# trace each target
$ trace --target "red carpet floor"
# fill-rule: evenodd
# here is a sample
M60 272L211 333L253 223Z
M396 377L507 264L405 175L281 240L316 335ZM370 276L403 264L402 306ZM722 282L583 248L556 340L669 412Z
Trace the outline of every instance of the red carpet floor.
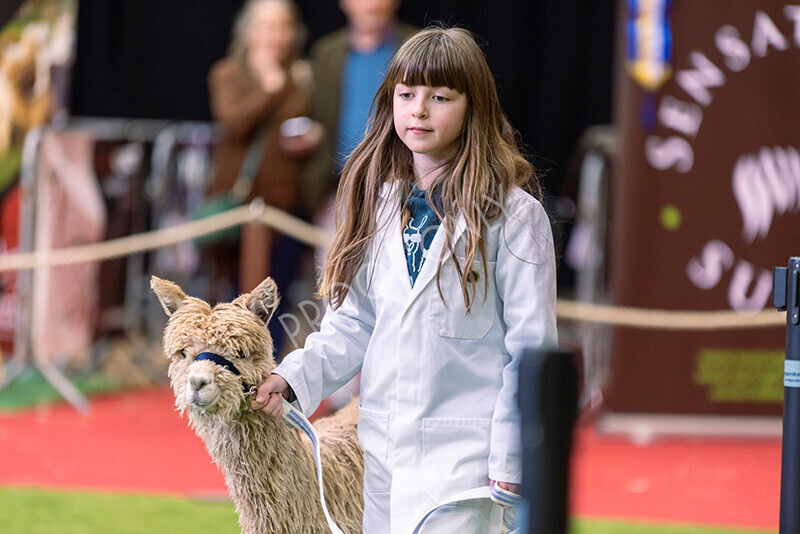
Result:
M779 517L781 448L780 438L761 439L703 438L664 439L645 446L636 445L625 439L599 435L589 429L579 431L573 458L572 509L580 516L634 519L647 521L777 529Z
M93 399L91 414L87 417L64 405L0 414L0 486L34 486L211 497L225 495L224 480L201 443L174 409L172 393L164 390L151 390ZM599 436L589 427L578 432L573 465L572 512L578 516L674 523L685 523L777 529L780 481L780 440L669 439L641 447L623 439Z

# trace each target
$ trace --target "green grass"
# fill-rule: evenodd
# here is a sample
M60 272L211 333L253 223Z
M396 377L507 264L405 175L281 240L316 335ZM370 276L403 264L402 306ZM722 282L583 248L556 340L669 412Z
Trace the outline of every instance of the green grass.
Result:
M236 515L232 504L167 497L27 489L0 488L0 532L8 534L235 534L239 532ZM695 526L674 526L649 523L632 523L578 518L572 521L571 534L763 534L770 531L758 530L714 528Z
M207 533L222 534L236 534L240 532L233 505L229 503L217 503L167 497L53 491L1 488L0 493L0 532L10 534L199 534Z
M18 177L21 164L21 148L13 147L4 153L0 153L0 193L4 192L14 180Z
M570 534L768 534L774 534L774 530L760 530L737 528L719 528L691 525L673 525L655 524L651 522L627 522L592 519L574 519L571 523Z

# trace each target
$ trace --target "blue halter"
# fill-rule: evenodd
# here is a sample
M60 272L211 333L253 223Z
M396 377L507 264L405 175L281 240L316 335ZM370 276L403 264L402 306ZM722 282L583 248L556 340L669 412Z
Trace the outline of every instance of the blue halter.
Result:
M225 368L236 376L241 376L241 373L233 362L218 354L210 352L203 352L198 354L194 361L208 360L215 364ZM242 382L243 391L247 394L251 393L255 389Z
M229 360L218 354L210 352L203 352L198 354L194 361L199 361L206 360L211 361L216 364L226 368L235 375L240 376L241 374L234 364Z

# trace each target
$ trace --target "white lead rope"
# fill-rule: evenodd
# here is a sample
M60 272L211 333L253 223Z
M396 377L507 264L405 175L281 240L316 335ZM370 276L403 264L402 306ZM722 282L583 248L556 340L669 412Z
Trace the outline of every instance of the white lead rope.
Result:
M519 495L501 488L496 484L493 486L485 486L464 491L450 497L426 510L418 521L412 534L418 534L424 523L428 517L441 508L446 506L474 500L483 500L488 499L504 508L515 508L520 504L521 498ZM518 534L519 530L514 530L508 534Z
M305 416L283 398L283 414L282 419L286 425L304 432L310 438L313 448L314 459L316 466L321 505L327 522L330 529L333 534L344 534L332 519L328 511L324 495L320 449L320 444L318 436L314 428Z

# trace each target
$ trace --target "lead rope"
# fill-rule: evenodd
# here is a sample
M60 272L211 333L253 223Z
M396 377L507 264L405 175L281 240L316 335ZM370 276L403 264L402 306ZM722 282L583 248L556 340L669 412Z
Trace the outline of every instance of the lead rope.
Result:
M416 526L412 534L418 534L424 523L434 512L446 506L468 501L489 499L494 503L504 508L515 509L521 501L521 497L519 495L501 488L496 484L493 486L485 486L464 491L450 497L446 499L438 504L431 507L423 513ZM507 534L519 534L520 530L518 529Z
M310 438L313 448L314 460L315 460L321 505L327 522L330 529L333 534L344 534L332 519L328 511L324 495L319 438L314 428L304 415L283 398L283 414L282 419L287 426L298 429L304 433Z

